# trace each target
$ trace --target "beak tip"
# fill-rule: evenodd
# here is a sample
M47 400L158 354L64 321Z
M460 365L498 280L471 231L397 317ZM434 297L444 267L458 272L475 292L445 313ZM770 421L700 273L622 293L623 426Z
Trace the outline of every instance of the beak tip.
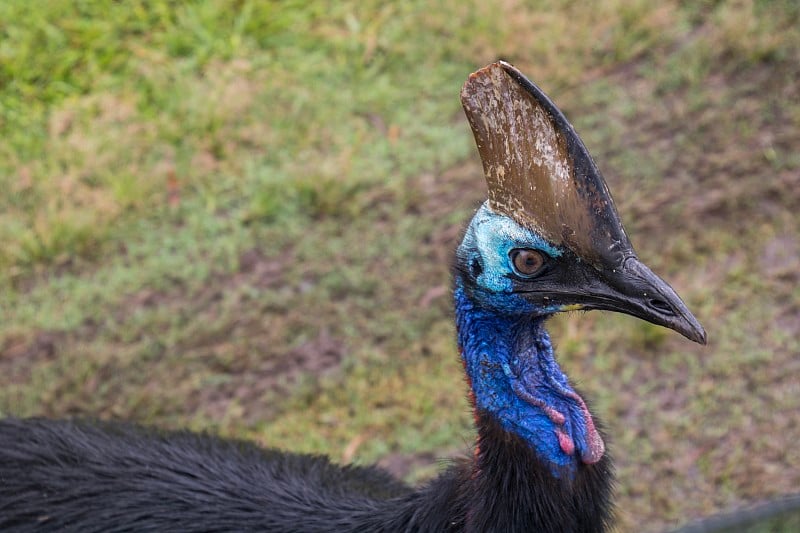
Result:
M696 339L694 339L696 342L702 345L707 345L707 335L705 330L701 327L699 331L697 332L699 333Z
M702 345L707 345L707 333L701 324L692 316L694 320L690 320L687 328L682 328L681 333L690 340Z

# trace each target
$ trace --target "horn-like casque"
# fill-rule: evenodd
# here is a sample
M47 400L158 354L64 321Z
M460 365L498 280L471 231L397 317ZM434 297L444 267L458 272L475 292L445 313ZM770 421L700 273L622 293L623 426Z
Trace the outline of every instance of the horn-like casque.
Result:
M520 224L535 230L556 245L565 245L583 259L601 269L618 266L635 253L625 232L604 179L580 138L562 113L540 89L509 63L499 61L472 74L463 86L461 100L474 134L483 165L489 191L489 205L492 210L510 217Z

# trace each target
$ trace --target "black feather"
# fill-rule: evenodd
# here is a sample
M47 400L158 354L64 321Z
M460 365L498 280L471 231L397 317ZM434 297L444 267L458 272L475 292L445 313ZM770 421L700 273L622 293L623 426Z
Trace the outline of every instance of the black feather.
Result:
M284 532L380 531L600 531L608 519L609 460L583 467L573 481L556 480L522 439L504 431L491 418L481 417L478 459L454 465L427 486L414 490L375 467L336 466L324 457L264 450L250 443L185 432L162 432L129 425L94 422L7 419L0 421L0 531L167 531L280 531Z
M612 466L607 453L598 463L591 465L581 464L574 476L553 477L551 466L544 463L532 452L529 444L517 435L505 431L491 415L479 414L478 456L467 493L467 531L541 531L592 532L605 530L611 518Z

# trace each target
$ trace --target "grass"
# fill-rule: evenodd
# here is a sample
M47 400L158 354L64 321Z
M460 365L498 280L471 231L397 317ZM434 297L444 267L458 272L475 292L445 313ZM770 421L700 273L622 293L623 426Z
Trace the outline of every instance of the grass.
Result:
M0 278L0 414L114 417L171 427L206 428L284 448L325 453L343 461L380 462L414 481L436 473L436 459L464 453L471 440L470 420L453 340L447 268L462 225L485 192L470 133L459 109L458 92L466 74L500 56L514 62L547 90L571 118L608 178L627 228L642 258L680 290L709 332L711 343L705 350L633 318L588 314L555 318L552 328L565 367L590 395L610 429L619 475L620 531L656 530L730 507L796 490L797 390L800 249L798 132L800 124L798 8L791 2L650 3L603 0L590 10L578 4L552 1L533 9L510 1L477 2L319 3L216 0L209 2L48 2L5 2L0 5Z

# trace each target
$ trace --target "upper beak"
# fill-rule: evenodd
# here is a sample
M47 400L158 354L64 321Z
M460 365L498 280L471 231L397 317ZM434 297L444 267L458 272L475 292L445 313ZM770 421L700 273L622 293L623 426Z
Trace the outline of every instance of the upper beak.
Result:
M635 257L629 257L623 262L621 267L600 273L601 283L593 284L581 302L586 309L603 309L626 313L650 322L667 327L700 344L706 344L707 339L705 330L676 293L669 285Z

